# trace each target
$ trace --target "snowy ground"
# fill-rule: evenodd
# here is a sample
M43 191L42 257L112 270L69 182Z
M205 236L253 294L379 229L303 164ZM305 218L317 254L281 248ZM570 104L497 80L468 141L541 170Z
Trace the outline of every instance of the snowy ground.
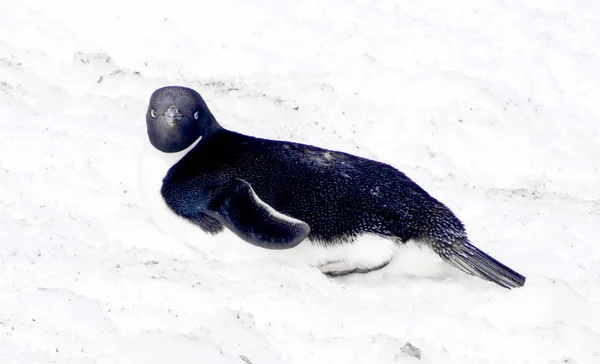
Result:
M533 363L600 363L600 5L594 1L527 0L381 1L195 1L171 0L167 2L4 0L0 6L0 363ZM144 113L151 91L166 84L188 85L200 91L223 126L257 136L299 141L377 159L396 166L453 209L466 224L474 243L528 277L525 288L509 291L445 267L429 255L409 246L387 269L371 274L331 280L303 263L284 261L226 235L214 239L190 229L171 236L140 199L137 182L138 157L145 139ZM400 350L408 341L422 351L420 360Z

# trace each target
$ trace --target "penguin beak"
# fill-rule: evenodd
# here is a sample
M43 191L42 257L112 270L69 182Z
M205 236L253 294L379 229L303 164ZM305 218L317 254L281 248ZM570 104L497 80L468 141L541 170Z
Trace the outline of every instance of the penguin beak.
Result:
M175 105L171 105L168 109L163 115L168 124L172 126L179 122L182 119L183 115L179 113L178 109Z

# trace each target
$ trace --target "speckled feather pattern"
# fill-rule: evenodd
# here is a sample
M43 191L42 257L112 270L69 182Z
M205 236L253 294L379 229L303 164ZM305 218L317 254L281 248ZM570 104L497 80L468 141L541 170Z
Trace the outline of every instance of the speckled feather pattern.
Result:
M447 208L429 195L401 172L388 165L343 153L295 143L274 141L250 137L222 129L211 136L204 139L180 161L170 169L164 181L162 192L168 205L177 213L194 221L209 232L216 232L216 222L201 213L198 208L202 203L202 194L210 191L234 178L240 178L249 182L262 200L280 212L307 223L311 226L310 240L330 244L349 240L366 232L397 238L402 241L429 236L433 237L449 230L465 235L463 225ZM434 220L440 228L431 227Z

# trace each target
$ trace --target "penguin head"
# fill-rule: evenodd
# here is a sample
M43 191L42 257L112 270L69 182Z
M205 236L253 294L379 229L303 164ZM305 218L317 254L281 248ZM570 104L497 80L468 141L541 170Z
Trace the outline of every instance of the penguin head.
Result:
M199 93L189 88L177 86L167 86L156 90L151 96L146 115L147 131L151 144L157 149L166 153L173 153L181 151L193 144L198 138L220 127Z

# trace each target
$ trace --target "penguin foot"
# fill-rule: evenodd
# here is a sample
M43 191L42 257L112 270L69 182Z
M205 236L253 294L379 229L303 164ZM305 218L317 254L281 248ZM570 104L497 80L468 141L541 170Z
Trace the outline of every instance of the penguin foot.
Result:
M347 275L357 273L365 274L370 272L379 270L387 266L391 262L391 258L390 260L383 263L374 267L365 267L359 266L342 261L328 263L324 265L319 267L320 271L327 276L334 277Z

